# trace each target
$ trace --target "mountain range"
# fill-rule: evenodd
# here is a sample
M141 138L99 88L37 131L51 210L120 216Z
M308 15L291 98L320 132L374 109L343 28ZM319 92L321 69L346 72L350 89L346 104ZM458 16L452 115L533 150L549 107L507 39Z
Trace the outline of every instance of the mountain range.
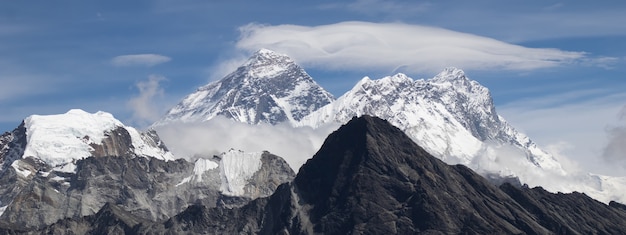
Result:
M232 234L236 233L269 234L411 234L415 233L436 234L620 234L626 232L626 206L615 201L626 202L626 179L568 171L552 156L510 125L497 113L488 89L469 79L461 69L448 68L431 79L413 79L401 73L375 80L365 77L352 89L336 99L320 86L289 56L262 49L232 73L199 89L185 98L147 131L142 132L124 124L107 112L88 113L77 108L59 115L31 115L15 129L0 136L0 234ZM184 156L173 153L159 135L159 127L188 123L210 122L219 117L253 126L291 126L292 130L344 125L327 136L317 152L294 172L285 159L266 151L246 152L221 145L222 153L195 152ZM229 139L228 133L209 131L192 137L203 138L216 134ZM182 139L189 133L179 128L174 137ZM281 148L298 148L286 141Z
M489 90L467 76L463 70L450 67L430 79L413 79L401 73L379 79L363 78L349 91L335 99L316 83L290 57L263 48L255 53L244 64L222 79L202 87L185 98L154 124L154 128L169 124L211 120L221 115L234 121L257 125L269 125L286 124L296 127L307 127L318 128L325 125L337 126L346 122L355 116L370 115L385 119L402 130L418 144L438 158L450 164L464 164L496 183L517 181L532 186L542 186L553 192L566 192L581 191L607 203L612 200L626 201L626 178L605 176L568 170L551 154L542 149L526 135L518 131L497 113ZM294 108L305 111L293 116ZM545 180L546 177L560 179L556 181ZM235 114L251 114L245 118Z
M194 204L175 216L162 222L155 222L139 218L112 203L107 203L95 214L77 218L69 218L27 233L33 234L122 234L358 234L594 234L623 234L626 230L626 206L615 202L606 205L579 193L563 194L553 194L539 188L516 187L507 183L497 187L464 165L447 165L414 143L404 132L381 119L368 116L363 116L351 120L330 135L316 154L304 164L294 179L279 186L271 196L255 199L240 207L208 207ZM18 229L5 229L0 232L14 234L26 233Z

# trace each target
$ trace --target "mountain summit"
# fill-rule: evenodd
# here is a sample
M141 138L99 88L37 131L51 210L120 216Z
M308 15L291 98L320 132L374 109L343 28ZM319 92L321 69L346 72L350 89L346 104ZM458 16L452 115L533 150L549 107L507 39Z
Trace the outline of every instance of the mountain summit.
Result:
M206 121L218 116L223 116L241 122L252 124L266 123L273 124L284 122L294 123L299 121L305 116L334 100L333 96L322 88L298 65L288 56L265 49L261 49L255 53L241 66L232 73L220 80L199 88L196 92L189 95L167 113L168 114L154 125L160 125L172 122L185 122Z

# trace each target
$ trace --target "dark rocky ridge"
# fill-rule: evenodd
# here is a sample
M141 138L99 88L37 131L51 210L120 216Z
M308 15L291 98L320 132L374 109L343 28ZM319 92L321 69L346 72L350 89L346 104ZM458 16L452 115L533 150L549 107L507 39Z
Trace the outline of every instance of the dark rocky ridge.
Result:
M253 200L244 206L231 209L221 207L191 206L181 213L162 223L136 222L119 211L101 229L112 231L126 231L131 234L314 234L536 234L624 234L626 230L626 212L623 205L617 203L603 204L579 193L563 194L552 194L540 188L532 189L505 184L498 188L465 166L459 165L450 166L433 157L411 141L403 132L381 119L366 116L352 120L329 136L317 154L304 165L292 183L281 184L270 197ZM93 226L85 222L82 226L80 231L93 231ZM60 222L34 234L45 233L55 226L64 226ZM70 221L94 221L89 217ZM112 210L106 207L102 211Z

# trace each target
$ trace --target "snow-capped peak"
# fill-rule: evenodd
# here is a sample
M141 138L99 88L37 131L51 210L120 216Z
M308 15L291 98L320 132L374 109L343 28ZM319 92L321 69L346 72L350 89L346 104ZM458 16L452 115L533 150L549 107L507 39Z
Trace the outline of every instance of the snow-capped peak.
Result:
M24 120L24 126L26 130L26 144L22 158L31 157L40 160L53 167L57 167L65 165L79 159L85 158L93 155L94 146L101 145L103 140L111 133L118 128L122 128L126 130L131 139L134 153L139 156L147 156L154 157L165 160L173 159L172 154L155 146L151 146L145 143L140 133L134 128L125 126L110 113L99 111L92 114L79 109L72 109L64 114L52 115L32 115Z
M516 131L497 114L488 89L468 78L462 70L450 67L433 78L425 80L421 79L413 80L402 73L374 80L365 77L352 89L332 103L311 114L301 121L299 125L318 127L325 123L345 123L354 116L371 115L385 119L402 130L432 154L449 163L471 165L476 156L492 145L512 145L521 150L522 158L527 159L529 164L538 169L563 174L563 170L558 162L548 154L542 151L524 135ZM499 169L503 176L510 174L506 169ZM519 176L519 172L512 172Z
M281 54L271 50L264 48L262 48L253 54L245 65L254 64L255 62L266 61L278 61L289 62L293 62L293 60L288 56L284 54Z
M448 67L434 77L432 79L433 82L448 82L458 80L469 80L466 76L464 71L460 69L453 67Z
M218 116L223 116L241 122L252 124L266 123L275 124L282 122L296 122L313 111L331 102L334 98L322 88L299 66L287 56L266 49L262 49L251 56L249 60L232 73L220 80L202 87L185 98L167 113L165 117L153 125L162 125L173 122L183 122L206 121Z
M289 68L294 62L291 58L286 55L277 53L273 51L266 49L261 49L252 55L247 62L245 62L243 66L248 68L247 74L251 77L258 78L269 78L274 77L279 74L289 69Z

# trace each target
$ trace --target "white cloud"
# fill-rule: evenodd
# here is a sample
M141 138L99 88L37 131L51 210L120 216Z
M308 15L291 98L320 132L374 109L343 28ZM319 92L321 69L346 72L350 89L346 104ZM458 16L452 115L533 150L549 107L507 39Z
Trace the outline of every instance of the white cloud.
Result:
M149 67L170 61L172 59L166 56L155 54L133 54L131 55L122 55L114 57L110 62L115 66L144 66Z
M624 122L617 126L607 128L608 139L608 143L603 150L602 157L606 160L611 163L619 164L623 169L626 169L626 105L623 106L619 115L619 120Z
M525 133L541 146L554 154L567 157L572 162L568 165L576 165L585 171L609 175L626 176L624 169L613 163L605 161L602 157L606 147L610 142L611 135L607 135L607 128L618 126L615 117L623 106L626 99L626 93L621 92L615 93L606 93L602 95L595 91L573 91L565 95L559 94L552 96L523 100L498 107L498 113L503 116L515 127ZM585 98L574 102L576 92ZM571 101L568 103L560 103L563 99ZM617 140L621 136L618 131ZM589 98L590 94L596 94Z
M307 66L338 70L347 70L358 69L365 70L374 69L395 72L436 72L449 65L470 70L491 70L495 69L526 70L557 66L570 63L575 63L587 58L585 52L574 52L548 48L529 48L511 44L490 38L434 27L396 23L342 22L334 24L310 27L295 25L270 25L250 24L240 28L241 36L236 45L239 49L250 51L266 48L288 54L297 61Z
M556 155L560 163L565 163L567 174L543 170L526 160L526 156L520 149L510 146L506 146L490 143L486 143L470 164L471 167L481 174L498 173L505 175L513 173L519 178L521 182L527 184L531 187L540 186L553 193L560 192L568 193L573 191L582 192L597 200L607 203L612 200L622 202L626 201L626 193L624 193L625 177L612 177L600 176L592 174L579 170L575 164L562 156ZM566 147L562 145L555 148L561 148Z
M219 116L208 121L200 123L193 123L171 124L155 127L159 135L174 155L181 158L192 159L195 154L215 155L226 151L231 148L251 152L268 151L285 159L296 172L305 161L313 156L321 146L326 136L339 126L333 125L326 126L315 129L308 127L302 127L294 128L287 124L281 124L274 126L262 124L258 125L251 125L234 121Z
M132 98L126 103L133 113L132 115L132 119L137 125L142 126L148 125L159 119L163 113L161 108L158 107L155 98L163 97L165 91L160 86L160 82L166 80L166 78L158 75L150 75L147 81L141 81L136 84L136 86L139 91L138 96Z

